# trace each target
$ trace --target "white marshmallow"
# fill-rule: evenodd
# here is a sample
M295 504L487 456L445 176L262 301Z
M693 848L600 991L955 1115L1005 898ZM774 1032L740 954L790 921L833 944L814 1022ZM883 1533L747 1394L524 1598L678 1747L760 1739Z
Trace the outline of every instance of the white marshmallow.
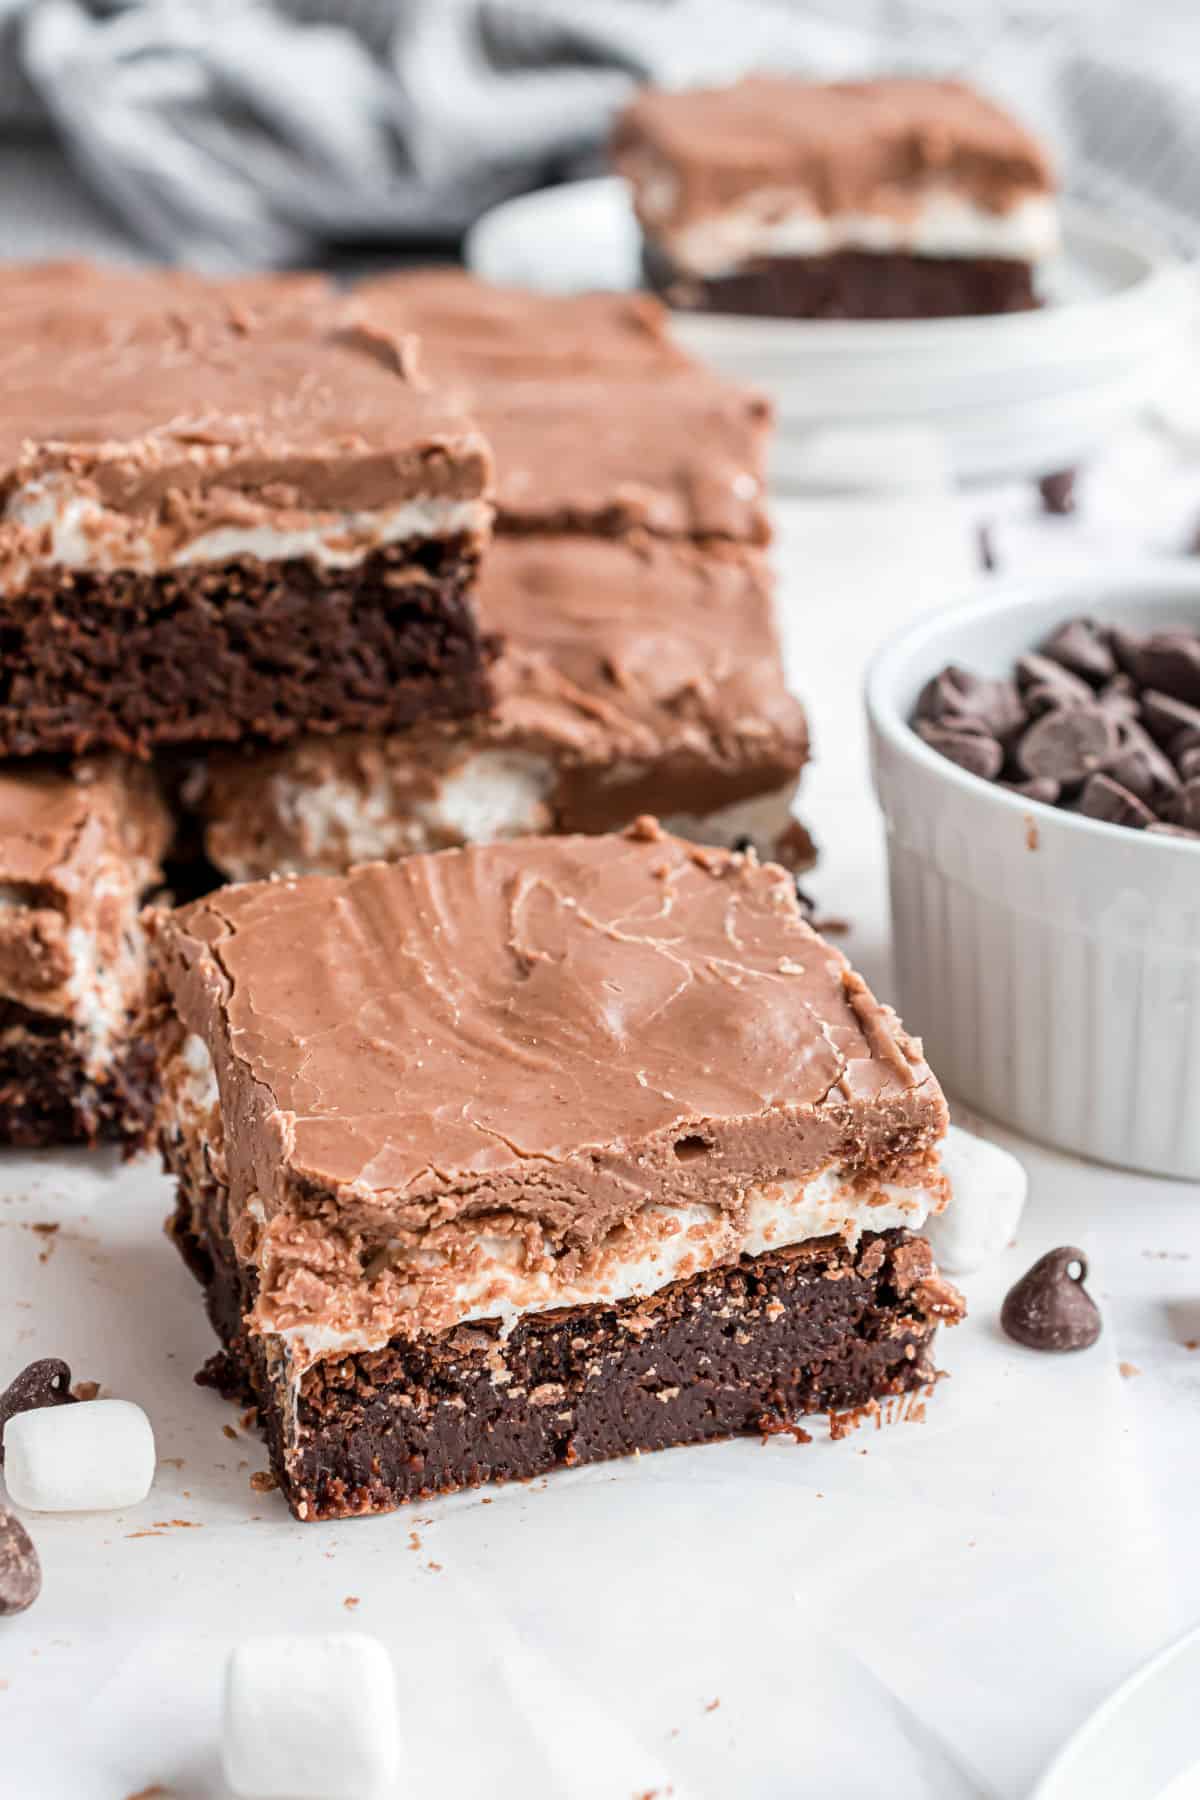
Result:
M951 1273L970 1273L981 1267L1011 1242L1017 1230L1028 1191L1028 1177L1022 1164L1008 1151L959 1127L951 1126L941 1152L941 1164L951 1183L952 1197L945 1211L928 1219L926 1231L941 1269Z
M12 1416L4 1427L5 1478L9 1496L17 1507L44 1512L78 1512L108 1510L134 1505L147 1497L155 1475L156 1453L153 1432L145 1412L135 1404L115 1398L35 1409Z
M324 1636L273 1636L247 1639L232 1652L227 1666L224 1702L223 1766L227 1784L241 1800L372 1800L394 1783L400 1757L394 1676L388 1653L378 1640L362 1634L341 1633Z

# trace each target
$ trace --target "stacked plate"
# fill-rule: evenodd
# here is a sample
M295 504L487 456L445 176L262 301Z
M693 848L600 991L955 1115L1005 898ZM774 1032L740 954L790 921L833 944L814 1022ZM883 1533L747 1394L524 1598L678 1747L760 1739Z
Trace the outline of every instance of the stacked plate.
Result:
M779 430L774 475L783 486L902 486L919 480L931 461L963 481L1045 474L1084 461L1115 428L1153 399L1182 355L1196 306L1194 277L1142 234L1074 207L1065 207L1063 253L1046 273L1042 310L980 318L903 321L793 321L679 313L675 331L685 346L730 376L766 388L776 403ZM625 182L614 176L545 190L495 208L476 225L467 243L467 262L486 279L556 291L637 286L641 245Z

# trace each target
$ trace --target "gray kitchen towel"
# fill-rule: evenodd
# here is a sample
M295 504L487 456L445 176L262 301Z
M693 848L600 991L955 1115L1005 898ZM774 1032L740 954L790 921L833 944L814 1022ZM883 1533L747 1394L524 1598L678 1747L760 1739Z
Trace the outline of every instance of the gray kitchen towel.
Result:
M0 0L0 120L49 122L80 175L152 253L210 269L304 262L332 243L454 240L481 211L505 196L593 166L614 111L639 80L677 85L729 79L750 67L785 67L827 77L897 68L963 72L1013 104L1057 145L1072 190L1151 223L1187 253L1200 250L1200 8L1184 0L781 0L274 0Z

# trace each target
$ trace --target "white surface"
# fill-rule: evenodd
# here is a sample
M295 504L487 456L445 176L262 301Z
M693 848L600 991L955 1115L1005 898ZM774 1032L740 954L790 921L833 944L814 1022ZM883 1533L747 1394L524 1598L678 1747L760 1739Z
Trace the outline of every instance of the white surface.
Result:
M1021 1146L1032 1187L1017 1246L963 1284L972 1318L941 1341L942 1382L924 1421L868 1427L838 1443L742 1442L571 1471L544 1482L461 1496L375 1520L303 1527L247 1483L266 1458L233 1409L189 1379L213 1346L194 1284L159 1230L169 1191L153 1166L59 1155L5 1159L0 1180L0 1371L51 1353L148 1409L159 1439L159 1478L148 1502L113 1518L31 1519L46 1578L38 1605L0 1630L0 1731L7 1783L22 1800L120 1800L157 1781L177 1800L217 1800L221 1678L227 1653L244 1634L362 1628L386 1642L396 1666L408 1794L626 1800L655 1788L677 1800L880 1800L932 1800L1022 1800L1067 1734L1138 1664L1200 1619L1200 1430L1200 1272L1200 1192ZM822 910L854 919L845 948L888 991L883 860L857 692L865 657L882 636L973 578L973 545L958 503L932 494L782 508L785 628L793 679L810 700L819 757L803 791L825 857L815 881ZM1168 493L1156 449L1130 445L1086 487L1084 522L1032 522L1026 491L995 497L996 547L1004 560L1072 565L1104 554L1114 518L1172 538L1200 502L1200 469L1176 470ZM995 1323L1002 1294L1037 1255L1063 1241L1085 1249L1106 1331L1095 1349L1071 1358L1041 1358L1004 1341ZM52 1240L27 1228L61 1220Z
M1125 1800L1196 1800L1200 1793L1200 1770L1194 1720L1196 1697L1200 1689L1200 1630L1187 1635L1131 1677L1073 1737L1041 1781L1031 1800L1091 1800L1110 1795Z
M905 1016L919 1020L931 1061L974 1106L1045 1142L1147 1171L1200 1180L1200 844L1153 836L1032 802L971 777L914 735L907 722L925 681L949 663L998 677L1065 618L1081 613L1147 630L1181 624L1200 630L1200 560L1145 558L1078 577L1019 578L915 623L878 654L868 679L875 779L887 825L899 1003Z
M86 1403L60 1405L23 1412L8 1421L3 1433L5 1483L9 1499L22 1510L69 1513L114 1510L141 1503L150 1492L156 1465L154 1434L143 1408L125 1400L100 1398Z
M674 326L683 344L731 376L766 388L776 403L779 430L772 468L778 484L807 491L832 459L842 434L923 427L963 479L980 480L1050 472L1079 460L1164 386L1177 361L1182 334L1194 305L1191 283L1138 230L1069 207L1064 210L1064 255L1048 264L1042 286L1052 303L1041 310L983 318L905 321L788 321L677 313ZM483 218L467 239L468 263L487 278L569 291L587 287L624 288L639 285L640 240L625 183L616 176L541 191L504 204ZM852 486L872 486L861 471Z
M942 1167L951 1184L952 1200L943 1212L930 1217L926 1229L941 1271L954 1275L974 1273L1016 1240L1028 1190L1028 1178L1022 1161L1001 1146L952 1124L942 1149Z
M364 1634L343 1632L319 1637L281 1636L248 1638L232 1652L227 1665L223 1725L223 1769L232 1791L245 1800L375 1800L393 1791L399 1759L395 1679L388 1652L381 1642Z

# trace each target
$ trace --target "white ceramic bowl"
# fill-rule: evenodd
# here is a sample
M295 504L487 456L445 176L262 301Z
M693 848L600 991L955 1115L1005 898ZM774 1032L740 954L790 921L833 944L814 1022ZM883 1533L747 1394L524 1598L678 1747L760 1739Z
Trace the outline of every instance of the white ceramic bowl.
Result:
M997 676L1068 617L1082 613L1139 629L1181 624L1200 628L1200 563L1164 560L1104 571L1085 580L1008 584L918 622L879 652L868 671L867 694L875 783L886 820L898 994L905 1023L924 1038L930 1062L948 1089L979 1110L1031 1136L1095 1159L1182 1178L1200 1179L1200 843L1146 835L1024 800L965 772L923 743L907 722L923 683L950 662Z

